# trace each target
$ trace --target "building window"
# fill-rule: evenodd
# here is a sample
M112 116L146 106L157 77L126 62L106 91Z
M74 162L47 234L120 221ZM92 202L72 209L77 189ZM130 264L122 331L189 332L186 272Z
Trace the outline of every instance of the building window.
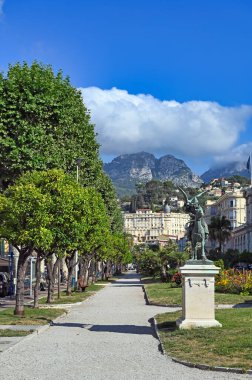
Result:
M235 207L235 200L233 199L231 200L230 201L229 206L231 207Z

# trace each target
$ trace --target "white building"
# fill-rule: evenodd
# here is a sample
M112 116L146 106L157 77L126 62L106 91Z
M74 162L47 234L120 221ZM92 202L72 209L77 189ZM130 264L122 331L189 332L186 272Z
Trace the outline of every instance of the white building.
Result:
M212 201L207 201L205 209L205 219L207 224L211 224L211 217L216 216L221 216L219 217L225 216L230 221L232 230L233 229L242 225L246 222L246 200L243 191L238 190L234 190L229 192L225 192L218 200Z
M230 242L231 244L231 248L236 249L240 252L242 252L245 250L252 253L252 188L250 188L246 191L245 195L246 201L246 223L240 226L239 226L232 231L232 237Z
M185 228L190 219L189 215L185 213L165 212L153 212L149 209L140 209L133 213L123 213L124 224L124 228L125 232L132 235L135 243L144 242L152 242L158 240L159 236L163 235L167 235L176 236L177 240L185 236L186 231Z

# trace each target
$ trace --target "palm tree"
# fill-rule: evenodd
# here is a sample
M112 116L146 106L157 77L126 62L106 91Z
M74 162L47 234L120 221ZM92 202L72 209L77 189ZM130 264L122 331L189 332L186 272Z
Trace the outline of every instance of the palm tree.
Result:
M166 268L167 264L176 265L176 268L178 268L183 265L184 265L185 261L189 258L189 254L186 252L179 252L177 243L171 240L170 239L161 251L160 249L160 257L162 266Z
M231 225L230 221L225 217L227 216L215 216L211 218L211 222L208 226L209 230L209 236L210 240L216 241L220 244L219 245L218 249L220 253L222 253L222 249L224 242L228 240L230 238L231 234Z

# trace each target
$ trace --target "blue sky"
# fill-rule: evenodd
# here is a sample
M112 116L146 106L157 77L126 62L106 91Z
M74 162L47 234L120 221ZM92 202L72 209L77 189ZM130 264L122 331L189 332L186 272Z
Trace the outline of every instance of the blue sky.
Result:
M199 174L215 163L234 159L245 160L252 148L252 2L248 0L102 0L0 0L0 30L1 50L0 69L6 72L9 63L37 60L50 64L57 70L62 69L65 75L70 75L72 84L82 90L84 101L91 111L101 145L101 156L106 160L120 154L147 151L156 155L171 154L182 159Z

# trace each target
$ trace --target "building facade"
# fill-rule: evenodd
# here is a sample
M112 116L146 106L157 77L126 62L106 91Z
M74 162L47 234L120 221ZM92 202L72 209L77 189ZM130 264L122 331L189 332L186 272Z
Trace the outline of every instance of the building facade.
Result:
M174 239L178 240L185 236L186 230L185 228L190 219L189 215L185 213L165 212L153 212L149 209L141 209L136 211L136 213L123 213L124 224L124 228L125 232L133 236L135 243L148 242L153 242L158 241L160 236L167 235L165 236L170 236Z
M252 188L250 188L245 192L246 206L246 223L240 226L239 226L232 231L231 246L232 248L237 250L240 252L247 251L252 253Z
M239 190L235 190L233 191L227 192L221 196L218 200L214 201L207 201L205 209L205 219L207 224L211 224L211 218L215 216L220 216L220 217L224 216L230 221L232 229L236 228L246 223L246 200L243 191Z

